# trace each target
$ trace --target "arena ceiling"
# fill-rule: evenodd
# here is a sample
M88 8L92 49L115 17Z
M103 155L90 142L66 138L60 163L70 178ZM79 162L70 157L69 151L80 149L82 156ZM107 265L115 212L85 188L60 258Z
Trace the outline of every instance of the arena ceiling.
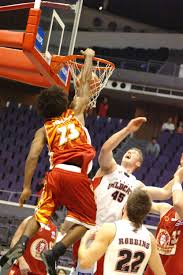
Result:
M93 8L98 8L102 5L108 11L112 13L141 22L155 26L179 32L183 32L183 0L84 0L84 5ZM30 2L30 0L1 0L1 5L11 4L13 3ZM50 1L56 1L52 0Z
M104 5L107 11L111 12L115 14L129 18L137 21L167 29L174 31L181 32L183 31L183 0L84 0L84 4L89 7L98 8L102 5Z

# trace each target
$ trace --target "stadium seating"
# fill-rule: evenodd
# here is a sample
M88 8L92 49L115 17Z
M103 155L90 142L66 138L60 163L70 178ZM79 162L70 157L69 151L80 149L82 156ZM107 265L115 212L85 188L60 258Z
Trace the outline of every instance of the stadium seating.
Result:
M8 102L5 107L0 110L0 128L1 132L0 141L0 162L1 166L0 179L0 190L8 190L9 193L0 191L0 199L7 200L9 199L14 202L18 201L19 194L22 189L23 179L25 160L29 150L30 145L36 130L41 126L43 122L32 107L15 103L17 102ZM86 119L86 127L88 128L91 135L92 143L97 150L97 154L94 163L94 169L91 175L92 176L98 167L97 160L100 147L109 136L120 129L124 127L127 122L127 120L112 118L104 118L88 116ZM37 169L34 176L32 185L33 193L36 193L40 181L44 176L45 171L49 169L48 154L46 147L40 157ZM27 204L35 204L36 200L36 197L31 197Z
M98 57L106 59L114 63L118 69L119 68L144 72L157 73L171 75L175 73L176 64L171 62L168 63L169 65L167 70L167 65L165 71L165 62L167 62L169 57L169 49L167 48L151 49L145 49L129 47L121 49L120 49L97 47L94 46L93 48L96 52ZM79 54L81 49L77 48L75 51Z
M43 122L37 115L34 109L29 106L18 104L14 102L9 102L7 106L1 109L0 124L1 135L0 138L0 162L1 166L0 179L0 190L6 190L20 192L22 187L24 167L25 160L35 131L41 126ZM140 180L144 180L146 184L152 184L148 182L148 178L151 178L151 182L157 186L159 184L169 179L177 167L182 150L183 135L175 133L171 134L167 132L161 132L158 138L158 143L160 144L161 150L160 154L156 160L149 156L145 156L144 163L142 167L135 173ZM92 143L96 149L98 157L100 148L107 138L127 124L128 120L126 120L115 118L107 118L91 116L86 116L86 126L88 129L91 137ZM49 166L47 154L47 149L45 148L41 155L33 181L33 192L36 193L37 187L46 170L48 170ZM121 144L115 154L116 159L119 162L124 151L133 146L140 147L144 153L147 142L142 140L141 141L131 138L121 146ZM94 161L94 167L92 174L93 176L98 167L97 156ZM0 192L0 198L7 198L7 194ZM16 197L13 193L12 200L16 202Z
M0 176L0 200L18 202L19 195L22 189L25 160L32 140L35 132L42 124L43 122L37 115L34 109L30 106L21 105L14 102L9 102L6 107L0 109L0 163L1 167ZM161 152L157 159L154 159L150 156L145 156L143 165L135 174L138 179L143 181L146 185L163 186L166 182L170 180L179 162L180 156L183 150L183 134L171 134L167 132L162 132L157 139L161 147ZM101 146L112 134L122 128L128 123L128 119L109 118L105 118L97 116L86 116L86 127L88 128L92 142L97 152L92 171L90 176L93 177L98 168L98 164L97 160ZM8 246L17 227L21 220L10 215L10 217L0 217L0 244L1 252ZM45 171L49 169L48 154L46 147L40 157L37 169L33 179L33 192L35 195L40 188L39 184L44 175ZM128 138L113 152L116 159L120 164L122 155L128 148L135 146L141 148L144 153L148 141L142 140L137 140L133 138ZM59 259L58 265L72 267L72 252L69 248L65 255ZM151 215L146 218L145 223L153 229L157 224L159 219L156 215ZM37 196L32 196L27 203L32 205L36 204Z
M22 189L25 160L32 140L35 132L42 124L43 122L37 115L34 109L30 106L21 105L14 102L9 102L6 107L2 108L0 111L0 128L1 132L0 141L0 163L1 167L0 176L0 200L9 200L13 202L18 202L19 195ZM160 144L161 150L160 154L157 159L154 159L150 156L145 156L143 165L135 174L139 180L142 180L146 185L163 186L166 182L170 180L178 165L181 154L183 150L183 134L171 134L167 132L161 132L158 138L158 143ZM92 172L90 176L93 176L98 168L98 164L97 160L101 146L112 134L125 126L128 121L127 119L109 118L105 118L97 116L86 116L86 126L88 129L91 136L92 143L96 149L97 152ZM44 175L45 171L49 169L48 156L47 148L45 148L40 157L37 169L34 176L32 185L34 195L39 189L39 184ZM120 163L122 154L129 148L133 146L140 147L144 153L148 141L142 140L137 140L133 138L128 138L115 151L115 158ZM37 200L37 196L32 196L27 203L30 204L35 204ZM153 224L156 222L149 217L146 223Z

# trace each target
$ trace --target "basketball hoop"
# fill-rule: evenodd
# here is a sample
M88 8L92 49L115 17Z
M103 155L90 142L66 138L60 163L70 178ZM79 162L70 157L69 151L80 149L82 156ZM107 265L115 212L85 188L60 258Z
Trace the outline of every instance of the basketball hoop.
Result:
M92 77L90 87L89 104L88 102L87 108L92 108L96 107L96 101L101 91L106 85L109 78L112 74L115 68L115 65L111 62L100 58L94 57L93 56ZM85 56L83 55L72 55L68 56L59 56L59 58L56 63L58 64L54 67L54 69L59 71L64 65L68 66L69 69L72 76L76 95L79 94L78 84L80 80L81 72L82 69L84 65Z

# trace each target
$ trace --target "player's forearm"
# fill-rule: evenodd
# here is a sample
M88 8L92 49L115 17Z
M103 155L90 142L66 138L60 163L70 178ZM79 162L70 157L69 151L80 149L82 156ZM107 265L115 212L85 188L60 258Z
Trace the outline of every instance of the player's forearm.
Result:
M11 242L10 247L11 248L13 248L15 245L19 240L21 236L14 236Z
M89 83L92 78L92 64L93 66L92 56L88 55L86 55L85 60L84 66L81 72L81 78L80 83L79 96L82 97L86 97L86 93L88 94L90 89L89 88Z
M153 187L149 186L151 187L146 187L147 190L149 194L153 200L166 200L171 198L172 196L172 188L174 183L174 179L173 179L167 183L163 188Z
M81 242L78 253L79 264L82 270L83 269L87 269L89 268L94 264L91 257L88 255L87 246L86 248L86 243L85 239L82 239Z
M30 158L28 157L26 161L24 175L24 179L23 188L31 188L31 185L32 179L36 169L38 161L38 158Z
M84 66L82 71L81 74L81 81L84 83L90 80L92 75L92 70L93 60L93 56L89 55L86 55L85 60Z
M164 267L162 263L162 261L160 257L160 255L157 255L156 259L155 257L155 261L153 265L152 267L151 265L151 268L153 272L154 275L166 275L166 273Z
M101 151L112 151L127 137L130 133L130 132L126 126L125 128L124 128L118 132L112 135L103 145L101 149Z
M162 199L166 200L171 198L172 194L172 188L174 183L174 179L173 179L169 181L162 189L164 196L164 198Z
M170 198L171 196L171 187L169 190L169 188L167 189L155 187L149 186L147 187L145 187L145 189L151 197L152 200L165 200Z
M147 189L153 200L166 200L171 198L172 194L172 187L174 182L173 178L172 180L168 182L165 186L161 188L155 187L147 187Z
M151 232L150 236L151 240L151 256L150 256L148 264L151 270L153 271L154 275L166 275L161 259L157 249L157 246L156 241Z

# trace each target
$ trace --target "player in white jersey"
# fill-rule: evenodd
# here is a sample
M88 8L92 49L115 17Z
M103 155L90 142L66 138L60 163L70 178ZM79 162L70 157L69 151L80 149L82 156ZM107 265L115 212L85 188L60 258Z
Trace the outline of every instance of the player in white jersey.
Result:
M127 126L110 137L104 144L101 149L99 157L99 162L100 168L97 173L93 182L93 186L97 207L97 211L96 224L101 225L105 222L113 222L121 218L121 214L124 206L130 193L137 187L142 187L146 189L153 199L157 199L162 200L169 198L171 195L171 190L173 181L170 182L162 188L152 187L147 187L133 175L132 174L136 169L140 167L143 161L143 156L141 151L137 148L132 148L126 152L122 158L121 165L117 164L113 157L113 151L120 143L120 142L130 134L136 132L146 121L146 117L138 117L130 121ZM93 274L93 270L88 271L82 270L77 266L76 271L70 274L75 275L81 273L86 273Z
M139 187L146 189L152 198L158 200L165 200L171 197L171 192L173 183L173 179L166 185L162 188L154 187L150 186L146 187L141 181L137 180L135 176L131 174L142 165L143 161L143 155L140 149L136 148L132 148L127 151L122 158L121 165L118 165L114 159L113 154L113 150L119 145L121 141L129 135L137 131L146 120L146 117L140 117L131 120L126 127L116 133L109 138L104 144L101 149L99 157L99 162L100 168L97 173L93 185L96 198L97 210L97 222L99 225L104 222L114 221L119 219L123 208L125 204L129 194L133 191L134 188Z
M103 275L132 274L142 275L148 263L155 275L164 275L165 273L160 257L158 253L154 236L143 225L143 221L145 217L150 210L151 206L151 200L147 192L137 187L129 196L125 207L122 219L117 221L114 223L105 223L99 230L95 232L91 230L87 232L83 238L82 238L79 250L79 260L81 268L89 268L105 254L103 264L100 270L97 274ZM92 239L93 242L89 244Z
M135 176L131 174L127 174L122 166L118 165L112 173L104 175L103 177L97 177L94 179L93 186L95 195L95 199L97 206L96 224L101 225L105 222L113 222L117 220L121 219L122 210L125 204L130 193L137 187L141 187L141 183L137 180Z

